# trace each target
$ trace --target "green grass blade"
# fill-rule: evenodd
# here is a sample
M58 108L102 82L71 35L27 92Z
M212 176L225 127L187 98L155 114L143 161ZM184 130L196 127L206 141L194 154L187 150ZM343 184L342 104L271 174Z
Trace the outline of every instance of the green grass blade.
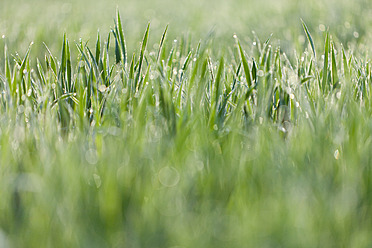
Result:
M301 18L302 25L305 32L308 40L311 46L314 56L315 59L316 57L316 52L313 40L311 35L304 21Z
M221 82L223 78L224 68L224 58L225 57L221 56L218 68L216 77L214 86L215 88L215 97L214 102L215 100L215 105L217 108L219 100L221 93Z
M37 60L37 67L39 75L41 79L41 81L43 84L43 86L47 85L45 74L41 64L38 58Z
M350 72L348 64L348 62L345 52L344 48L342 46L342 58L344 73L344 77L346 81L349 81L350 77Z
M121 58L123 62L125 68L126 68L127 60L127 55L125 39L123 30L122 25L121 19L119 11L117 11L117 34L119 39L121 51Z
M50 61L50 68L53 72L56 77L57 77L57 61L56 63L55 59L47 45L44 43L43 43L45 47L46 48L49 55Z
M331 46L331 60L332 68L331 72L332 74L332 78L333 88L334 88L338 87L339 81L337 71L337 66L335 53L334 44L332 41Z
M325 91L327 86L328 78L328 70L329 52L329 47L330 45L329 34L327 30L326 35L325 42L324 59L323 73L322 82L322 89L324 93Z
M252 67L252 79L254 84L256 85L257 83L257 66L255 61L253 58Z
M133 53L130 65L129 75L129 79L132 79L133 81L134 77L134 72L135 74L134 70L135 58L135 53Z
M22 74L24 70L25 70L27 62L28 62L29 55L31 50L31 48L33 44L34 43L31 43L25 55L23 60L22 61L21 65L19 69L19 70Z
M69 43L67 37L66 39L66 74L67 86L68 92L71 92L72 88L72 72L71 59Z
M142 42L140 54L139 61L139 63L135 80L135 87L137 90L138 86L140 77L143 63L144 56L147 44L149 32L150 24L150 22L147 26Z
M116 64L119 64L122 60L122 58L119 45L119 39L118 41L119 37L118 39L117 33L116 33L113 31L114 36L115 40L115 52Z
M167 25L162 35L161 42L160 40L159 48L156 61L159 62L160 56L161 55L163 46L165 39L168 28L168 25Z
M189 64L192 53L191 51L190 51L184 62L182 66L180 77L180 83L182 80L188 65Z
M64 74L66 70L66 33L64 33L62 48L61 57L61 63L60 67L59 74L61 73Z
M8 50L6 45L5 44L4 50L5 66L5 77L7 81L9 87L11 87L11 85L10 85L12 81L11 80L11 71L10 64L8 56Z
M100 35L98 30L97 36L96 47L96 54L95 58L97 62L98 61L100 60L101 44Z
M240 53L241 60L242 62L245 75L248 87L251 87L252 83L251 76L251 74L247 60L244 54L244 52L241 46L239 41L237 39L238 46Z

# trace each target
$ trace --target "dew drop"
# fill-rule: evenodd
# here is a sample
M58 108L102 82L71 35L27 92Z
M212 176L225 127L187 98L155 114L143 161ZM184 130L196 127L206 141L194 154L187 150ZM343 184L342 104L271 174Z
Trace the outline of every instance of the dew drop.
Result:
M163 186L169 187L173 187L177 185L180 180L180 175L177 169L173 167L169 166L165 166L160 170L158 174L158 178L160 182Z
M98 158L96 150L92 149L89 149L85 154L85 158L88 163L93 165L97 163L98 162Z
M341 91L337 92L336 95L337 99L340 99L341 97Z
M336 149L334 153L334 157L337 161L339 159L340 155L340 153L338 149Z
M93 174L93 178L97 188L101 188L100 187L102 183L100 176L96 174Z

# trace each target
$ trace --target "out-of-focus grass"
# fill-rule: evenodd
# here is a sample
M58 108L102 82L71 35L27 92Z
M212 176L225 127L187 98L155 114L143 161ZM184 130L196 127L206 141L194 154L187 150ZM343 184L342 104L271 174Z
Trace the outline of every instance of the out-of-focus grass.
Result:
M105 34L113 24L112 14L117 7L122 11L123 23L128 39L129 44L136 45L141 36L142 28L149 20L152 24L153 39L160 36L165 26L170 23L169 34L173 37L179 37L190 33L196 40L203 39L212 31L218 42L224 45L235 32L243 37L252 37L251 32L255 31L261 39L266 39L272 33L276 39L281 40L282 48L292 53L293 46L303 46L304 38L299 20L304 18L314 36L319 36L327 25L345 45L350 41L355 41L354 31L359 40L369 40L368 29L372 21L368 0L357 0L352 2L344 0L338 1L334 0L328 1L317 0L313 1L274 0L254 1L231 0L203 1L190 0L186 2L178 0L174 1L165 0L153 1L148 0L138 1L49 1L41 0L33 1L13 0L3 0L1 3L0 34L8 37L9 43L18 45L12 47L13 51L24 52L30 41L35 41L35 53L40 54L44 53L42 42L46 43L54 50L60 49L59 45L63 32L67 32L71 40L77 41L82 37L87 40L95 40L98 28Z
M372 246L371 177L371 71L368 50L369 3L365 1L298 2L294 1L213 1L101 2L35 2L1 1L0 33L5 35L0 44L4 52L0 67L0 247L368 247ZM120 11L126 40L122 39L117 16L112 18L117 4ZM168 22L169 28L161 47L158 43ZM149 20L151 25L149 38L144 30ZM300 17L306 22L309 34L304 32ZM35 41L29 56L25 55L31 41ZM311 38L314 42L315 55L308 44ZM209 37L208 33L214 25L215 34ZM50 49L50 54L43 45L43 41ZM97 42L97 27L101 33ZM366 15L362 23L360 15Z

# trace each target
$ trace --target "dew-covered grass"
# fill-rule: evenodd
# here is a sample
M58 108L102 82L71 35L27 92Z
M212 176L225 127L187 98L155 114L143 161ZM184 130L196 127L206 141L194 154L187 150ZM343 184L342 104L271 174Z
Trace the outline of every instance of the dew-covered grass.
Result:
M141 3L99 3L95 6L87 5L85 12L78 9L87 2L35 1L35 6L47 10L36 18L24 9L32 3L16 0L12 2L5 0L0 5L3 16L0 20L0 48L3 53L0 60L0 247L372 247L372 241L372 137L371 60L369 54L368 25L371 21L368 1L337 1L307 3L286 0L265 2L271 6L264 10L262 3L239 1L189 1L189 7L179 2L158 1L159 7L148 1ZM366 14L362 23L357 13Z

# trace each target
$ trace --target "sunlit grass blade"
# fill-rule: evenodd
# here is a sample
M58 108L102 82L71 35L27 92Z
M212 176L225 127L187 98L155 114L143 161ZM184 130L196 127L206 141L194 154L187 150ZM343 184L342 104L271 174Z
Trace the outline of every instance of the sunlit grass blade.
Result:
M149 32L150 24L150 22L147 26L142 42L140 53L139 61L139 65L138 65L136 77L134 83L135 81L135 86L136 90L138 89L138 85L139 85L141 73L143 62L145 52L147 44Z
M39 75L44 86L48 84L47 83L44 71L40 62L38 58L37 61L37 67Z
M348 62L345 52L344 48L342 46L342 58L344 73L344 77L346 81L349 81L350 76L349 65L348 67ZM349 82L344 82L347 83Z
M100 59L101 45L101 41L99 31L97 33L96 49L96 53L95 57L96 61L99 61Z
M215 98L214 100L217 107L219 100L219 99L221 95L221 81L223 80L224 66L224 59L223 55L220 59L217 73L214 85L215 92L214 93Z
M339 82L337 70L336 58L334 44L332 41L331 46L331 52L332 68L331 72L332 78L332 88L337 88L339 86Z
M192 52L190 51L184 62L182 66L180 77L180 83L182 80L188 65L190 61L191 55L192 57Z
M23 73L23 71L25 70L29 57L29 53L30 55L31 48L33 44L34 43L31 43L27 50L25 55L20 66L19 71Z
M72 91L72 72L71 59L69 43L67 37L66 39L66 75L67 87L67 91L70 92Z
M117 21L115 29L116 29L116 36L118 44L120 43L120 56L121 56L120 60L124 61L123 62L124 67L126 68L127 60L127 55L125 39L123 30L122 25L121 19L119 11L117 11Z
M316 52L313 40L311 35L304 21L301 18L302 25L305 32L308 40L311 46L312 51L314 55L315 60L316 58Z
M156 62L159 62L160 56L162 52L163 45L165 40L168 28L168 25L167 25L162 35L161 42L160 40L159 47L156 60L158 61Z
M50 68L53 72L56 77L57 77L57 61L56 63L55 59L47 45L44 43L43 43L49 55L50 63Z
M328 30L326 33L325 43L324 54L324 63L323 70L322 85L322 89L324 93L328 84L328 69L329 53L329 49L330 43Z
M241 60L242 62L245 75L248 87L251 87L252 83L251 76L251 74L247 60L244 54L244 52L240 44L239 40L237 40L237 42L240 54Z
M7 81L9 88L12 86L10 85L12 81L11 78L12 77L11 74L10 61L9 63L8 51L7 47L5 44L4 50L5 66L5 77Z

